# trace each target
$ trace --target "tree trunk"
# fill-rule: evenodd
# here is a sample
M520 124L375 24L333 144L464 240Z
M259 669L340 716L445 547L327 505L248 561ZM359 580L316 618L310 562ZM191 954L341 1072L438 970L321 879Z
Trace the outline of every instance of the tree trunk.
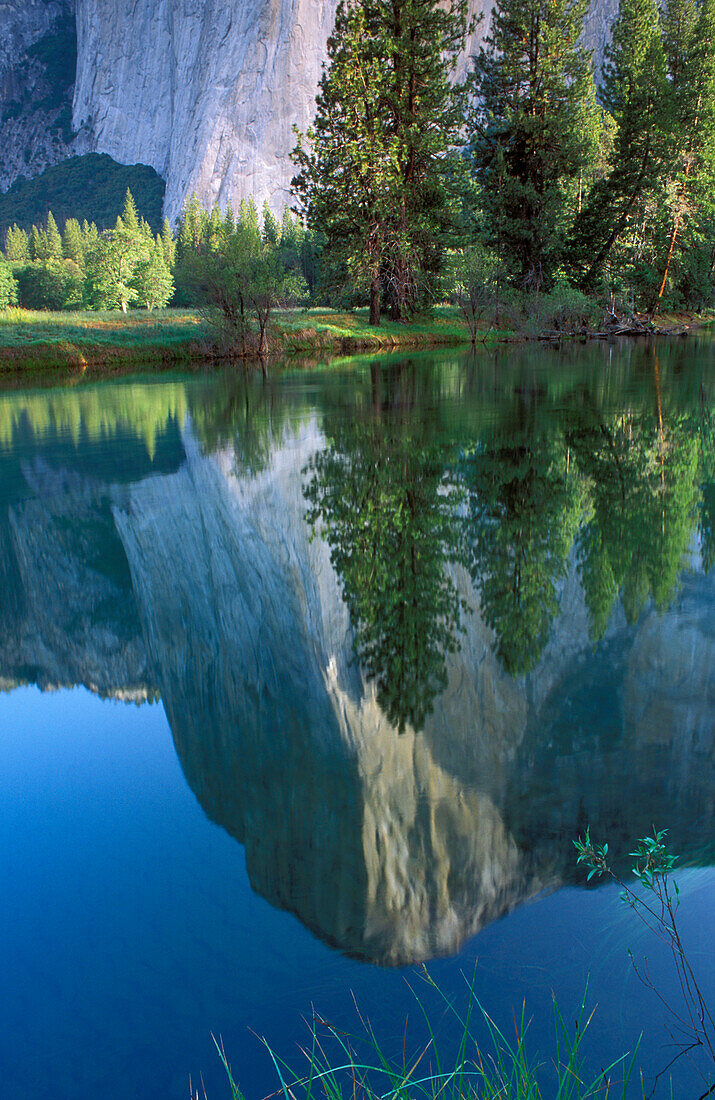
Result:
M370 288L370 307L369 324L376 327L380 325L381 315L380 317L381 299L381 286L379 276L372 280Z
M636 181L628 199L625 207L612 231L592 262L583 282L585 290L590 287L595 276L602 266L613 245L627 224L629 214L639 194L646 172L650 155L650 142L648 142L645 149Z
M266 334L266 319L261 323L259 320L260 331L259 346L258 351L259 357L264 358L268 353L268 346Z
M657 295L650 312L652 317L657 311L664 292L674 251L686 199L688 180L691 165L689 161L685 169L685 177L681 187L666 261L664 271Z

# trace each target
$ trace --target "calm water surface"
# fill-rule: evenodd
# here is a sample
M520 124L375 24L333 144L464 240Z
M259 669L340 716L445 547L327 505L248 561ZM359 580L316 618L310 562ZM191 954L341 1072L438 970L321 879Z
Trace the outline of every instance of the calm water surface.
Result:
M259 1035L298 1068L312 1010L339 1027L360 1031L354 1000L392 1053L419 1048L426 1036L414 994L423 998L445 1050L453 1037L449 1019L419 975L422 963L449 997L464 998L465 974L499 1025L510 1029L525 1000L533 1053L548 1061L553 1054L552 993L571 1022L584 995L595 1010L588 1047L592 1073L643 1040L640 1059L648 1090L674 1054L661 1005L633 974L626 952L647 956L654 982L678 1003L670 960L608 887L585 890L571 842L586 826L621 853L655 824L668 827L681 854L682 932L704 987L713 1000L715 570L714 340L662 343L356 361L328 372L286 373L266 382L215 374L0 393L0 930L4 989L0 1007L0 1070L6 1094L23 1100L182 1097L203 1080L210 1100L228 1093L211 1035L221 1036L236 1076L250 1099L275 1091L276 1077ZM681 1060L660 1079L657 1094L697 1098L704 1090L697 1060Z

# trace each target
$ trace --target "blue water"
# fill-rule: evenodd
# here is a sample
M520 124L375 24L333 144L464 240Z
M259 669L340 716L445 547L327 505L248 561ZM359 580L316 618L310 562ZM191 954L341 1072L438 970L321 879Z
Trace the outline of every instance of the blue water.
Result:
M116 437L107 429L74 442L57 411L66 394L31 395L36 407L56 401L51 432L31 431L27 395L12 397L25 451L13 459L9 443L3 485L17 576L6 571L3 660L17 663L0 671L0 861L3 994L0 1011L0 1070L7 1095L25 1098L185 1097L203 1081L210 1100L229 1094L212 1035L221 1040L245 1095L261 1097L277 1089L276 1073L261 1038L298 1069L313 1010L339 1028L360 1033L356 1004L391 1054L420 1050L427 1038L416 996L424 1002L445 1051L454 1040L453 1022L417 967L396 956L397 965L383 966L353 925L330 919L322 932L309 895L310 870L298 866L321 836L334 855L327 865L354 876L351 825L337 843L321 824L299 841L295 822L313 815L353 814L352 772L307 747L280 765L285 737L300 738L301 700L288 700L286 714L298 733L267 726L253 734L234 725L243 696L232 702L232 677L244 674L232 657L229 595L212 574L217 620L209 627L226 668L217 672L215 653L201 649L205 623L187 618L187 640L159 633L176 589L202 585L201 577L166 577L153 597L139 584L138 557L119 555L111 517L127 506L124 486L157 485L183 469L187 422L182 404L198 383L181 380L135 395L137 420L149 404L166 423L152 445L145 430ZM616 888L584 889L568 855L572 832L591 821L610 837L657 809L685 852L680 917L684 941L706 992L715 994L712 936L715 873L712 867L712 676L677 662L652 713L646 694L624 703L627 679L647 664L643 639L672 622L686 639L712 636L712 585L689 538L689 564L663 618L647 605L632 627L615 617L604 640L586 646L537 710L498 782L454 740L441 741L427 721L428 750L455 784L455 799L508 788L503 809L521 854L537 868L528 889L503 896L501 914L443 956L427 957L428 972L447 996L461 1003L473 973L477 995L506 1035L525 1002L531 1049L547 1063L554 1055L552 993L570 1025L584 996L593 1013L586 1066L592 1075L642 1040L638 1064L649 1084L673 1057L661 1003L637 978L625 952L648 957L652 982L671 1000L679 996L668 953L620 902ZM449 847L448 891L456 898L460 848L438 824L443 810L435 802L436 838L430 855L418 830L412 858L438 864L442 844ZM701 1061L680 1060L661 1082L661 1095L699 1096ZM300 411L269 427L274 440L316 408L314 377L308 385L284 384L301 395ZM678 778L668 744L688 720L695 764ZM279 816L290 816L298 857L285 856ZM196 731L187 724L193 696L177 693L205 678L207 695L195 698ZM118 673L134 662L120 687L139 702L108 698ZM103 670L81 671L100 645L108 681L96 686ZM223 381L202 381L201 402L221 399ZM202 463L227 447L224 430L204 446ZM92 399L117 409L116 389L96 387ZM67 617L50 637L56 599L66 599ZM527 682L535 696L548 665L540 664ZM586 819L574 821L566 806L581 798ZM706 697L686 699L688 685L705 683ZM333 893L352 905L350 888L336 880ZM634 747L628 722L650 732ZM263 635L265 661L283 651ZM44 561L46 587L30 572ZM38 632L15 639L20 621ZM329 899L332 884L315 881L315 889ZM171 690L172 725L161 700ZM243 829L254 869L247 873ZM213 731L201 726L210 712L216 715ZM168 666L168 638L179 648ZM419 789L430 813L429 785ZM324 795L311 794L312 774ZM39 499L47 512L26 510ZM194 662L205 651L206 672Z

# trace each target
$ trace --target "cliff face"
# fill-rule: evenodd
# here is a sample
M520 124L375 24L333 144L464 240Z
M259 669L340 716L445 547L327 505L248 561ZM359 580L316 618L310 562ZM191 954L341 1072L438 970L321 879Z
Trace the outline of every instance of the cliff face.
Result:
M5 188L20 174L33 175L72 152L103 151L122 163L150 164L167 182L165 210L170 219L177 217L185 196L195 190L206 205L236 203L252 193L260 205L266 198L277 211L285 205L293 169L288 155L295 142L292 125L305 129L313 117L316 89L338 0L50 0L11 0L0 8L0 87L2 91L5 163L0 174L0 187ZM599 49L603 43L618 0L593 0L588 26L588 41ZM72 67L75 19L77 56L75 89L73 72L52 78L53 69L27 53L40 41L55 45L54 53ZM489 20L484 18L464 58L475 51ZM488 0L471 0L476 14L489 9ZM19 115L13 105L18 94L25 105ZM73 95L73 138L68 115ZM50 91L56 102L48 107ZM47 79L56 80L48 92Z
M294 171L288 155L295 143L294 123L304 130L313 118L318 80L338 0L138 0L76 0L78 48L77 80L74 101L74 125L91 125L95 148L125 162L149 163L167 181L166 212L172 220L179 212L185 196L195 190L205 204L237 202L252 193L261 204L266 197L275 209L282 209L288 198L288 187ZM474 11L481 11L485 0L473 0Z
M6 0L0 7L0 143L4 153L0 163L0 190L5 190L20 176L33 176L75 152L86 151L86 136L74 134L71 124L71 108L75 70L76 43L73 0Z

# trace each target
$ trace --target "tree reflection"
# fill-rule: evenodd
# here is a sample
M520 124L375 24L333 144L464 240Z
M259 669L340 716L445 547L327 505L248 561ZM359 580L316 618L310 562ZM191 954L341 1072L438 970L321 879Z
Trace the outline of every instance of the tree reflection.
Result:
M659 610L665 609L675 596L684 556L693 537L697 520L700 427L691 413L665 413L660 398L656 361L654 407L642 406L604 415L595 405L587 401L578 418L567 427L566 438L589 485L590 513L577 539L579 566L595 641L604 636L616 599L620 596L627 620L634 623L651 598Z
M377 365L372 368L372 401L361 417L338 416L331 425L328 446L311 462L305 495L310 504L309 522L326 538L351 619L356 657L376 686L378 701L391 722L401 731L407 724L420 729L446 683L446 654L456 651L463 601L446 566L458 557L457 485L450 468L450 443L437 433L427 406L416 402L417 375L409 366L385 375Z
M469 504L465 535L470 572L480 595L482 615L495 632L497 653L511 674L527 673L535 666L549 638L553 621L559 607L558 584L566 571L566 566L581 512L582 486L561 438L548 432L541 434L533 421L508 442L502 439L473 445L463 463L463 476L468 489Z

